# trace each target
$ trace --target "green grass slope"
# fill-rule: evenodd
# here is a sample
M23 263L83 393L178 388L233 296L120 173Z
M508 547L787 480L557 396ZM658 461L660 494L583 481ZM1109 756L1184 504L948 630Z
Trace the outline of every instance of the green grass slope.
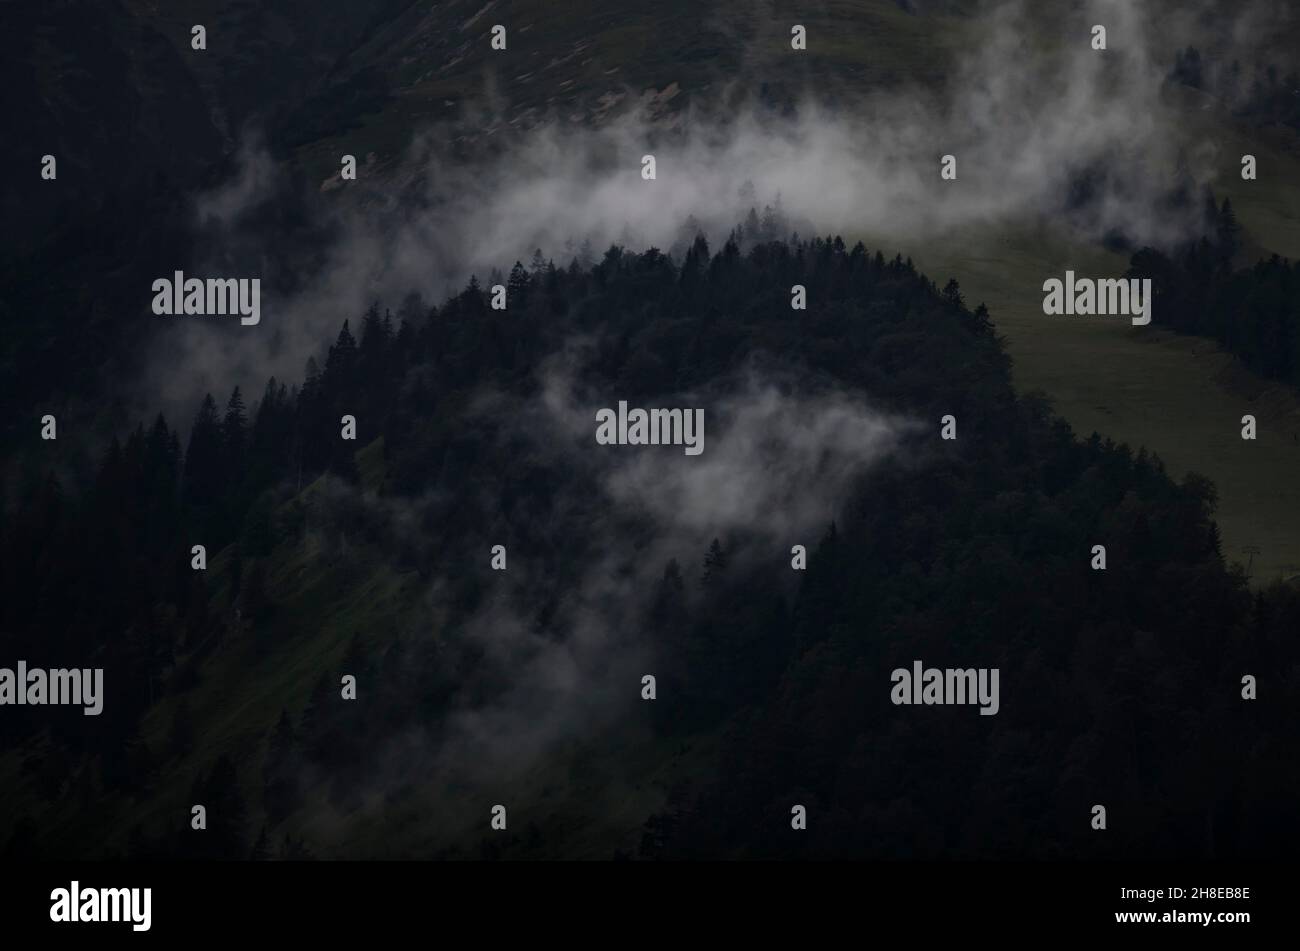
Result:
M1070 269L1095 276L1122 274L1128 264L1124 256L1052 243L1050 237L1026 232L993 237L984 232L918 248L912 255L923 272L958 278L968 302L986 301L1013 358L1013 379L1021 391L1039 390L1048 395L1057 411L1082 435L1094 432L1156 452L1176 479L1193 470L1212 478L1220 495L1218 514L1225 557L1251 567L1252 580L1261 583L1300 574L1300 401L1285 387L1267 384L1243 369L1212 341L1160 331L1158 314L1149 327L1133 327L1125 320L1047 317L1042 312L1042 281ZM1256 415L1260 432L1254 442L1240 439L1242 415Z

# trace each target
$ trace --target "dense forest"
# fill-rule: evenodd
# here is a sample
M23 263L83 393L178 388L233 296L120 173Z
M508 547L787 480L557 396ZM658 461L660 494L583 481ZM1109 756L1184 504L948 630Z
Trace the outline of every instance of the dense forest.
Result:
M666 745L702 735L720 736L713 770L679 770L632 849L611 842L609 854L650 858L709 856L1020 857L1289 855L1298 845L1290 816L1300 788L1295 756L1300 591L1280 584L1254 594L1220 554L1212 484L1194 474L1176 484L1148 452L1073 434L1041 399L1013 392L1007 357L983 305L970 308L953 280L941 289L905 260L832 239L743 240L743 228L715 252L701 236L676 255L612 247L592 266L517 263L507 277L509 309L495 311L478 279L437 307L409 298L394 315L379 304L348 324L297 384L271 379L255 401L237 388L222 402L207 396L190 425L158 417L112 443L91 486L67 486L50 467L30 470L0 526L0 648L35 665L105 667L104 714L11 708L0 751L18 751L41 804L11 817L0 838L10 856L49 854L36 829L74 830L80 854L299 858L322 850L283 831L286 819L321 799L345 816L362 804L389 738L418 725L431 748L454 742L449 723L517 691L517 669L487 645L482 620L500 609L528 620L529 638L562 644L583 620L592 570L640 578L630 566L663 555L654 509L619 504L585 410L567 441L535 423L560 372L584 405L742 402L755 373L803 407L844 396L906 421L893 461L858 471L810 539L807 571L791 571L789 540L774 545L767 525L724 525L696 549L657 561L616 636L658 675L658 699L642 704L632 688L602 716L647 719ZM189 700L218 651L240 643L255 657L289 626L278 580L306 549L348 585L363 562L413 572L435 603L423 624L357 631L342 663L318 662L306 705L284 705L237 755L207 756ZM942 666L999 667L1002 711L986 719L967 707L892 707L889 672L918 658ZM111 843L105 809L148 800L180 782L210 808L210 835L196 841L182 820L133 823L127 847ZM1204 332L1217 332L1216 287L1275 314L1269 294L1295 287L1286 265L1272 262L1204 291L1160 279L1157 294L1206 299ZM528 841L514 832L477 852L449 842L442 856L509 855ZM371 685L373 702L341 702L338 676L349 671ZM144 738L143 720L164 701L174 713L164 742ZM511 571L492 572L486 553L496 539L509 545ZM1289 358L1267 347L1273 375L1298 372L1293 339ZM531 836L560 849L565 832L532 826ZM1139 253L1134 266L1200 268ZM791 830L791 805L808 807L808 831ZM1259 677L1259 701L1241 699L1243 675ZM191 547L205 544L212 568L193 571ZM1094 803L1110 811L1106 832L1089 827ZM940 417L955 416L959 438L940 440ZM340 439L342 415L356 417L358 441ZM807 287L807 311L790 308L793 284ZM1094 544L1108 549L1106 571L1089 567ZM1233 352L1250 353L1238 318ZM1156 314L1185 313L1162 297Z
M1212 338L1257 375L1300 387L1300 265L1274 255L1245 268L1233 268L1232 257L1239 243L1239 229L1228 198L1223 200L1216 230L1197 241L1167 252L1144 247L1131 257L1128 277L1152 279L1156 323L1175 331Z

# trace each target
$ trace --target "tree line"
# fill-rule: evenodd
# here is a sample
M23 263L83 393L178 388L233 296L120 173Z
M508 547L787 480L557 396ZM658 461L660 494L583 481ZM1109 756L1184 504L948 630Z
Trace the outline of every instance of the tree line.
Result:
M170 795L206 798L216 833L196 844L184 821L133 824L127 847L104 845L105 854L245 858L311 854L287 822L307 806L356 809L390 737L419 726L436 750L454 713L508 696L513 670L485 652L471 621L503 599L543 637L565 639L583 572L608 554L603 532L635 540L654 527L610 508L589 470L523 441L481 407L484 392L540 402L546 363L577 337L594 340L573 371L580 386L633 399L720 385L760 358L934 426L911 439L908 465L875 469L839 505L803 571L752 557L752 537L723 531L697 558L670 558L632 634L654 660L660 699L619 715L648 717L665 746L721 731L715 769L669 768L669 803L614 852L651 858L717 855L1008 856L1277 854L1295 846L1284 820L1300 781L1286 749L1296 741L1293 719L1278 714L1291 697L1300 597L1283 584L1254 594L1220 553L1212 484L1194 475L1175 483L1155 456L1093 436L1082 441L1037 398L1017 396L988 309L968 307L955 280L940 288L905 260L831 237L737 243L735 234L716 251L699 235L678 255L611 247L591 267L535 259L510 271L508 311L494 311L478 278L437 307L411 297L393 314L375 305L339 335L296 385L270 379L251 410L238 388L223 402L204 397L186 439L161 416L108 447L93 485L71 488L50 471L30 472L0 531L0 630L5 654L106 669L107 703L100 719L8 710L4 749L21 748L44 811L13 816L10 854L45 854L34 825L58 820L103 839L104 812ZM251 727L258 739L235 753L203 754L205 723L190 702L223 644L260 658L292 629L278 576L312 536L344 587L373 563L437 580L444 608L432 638L378 613L355 631L345 658L319 663L308 698ZM1004 696L998 717L890 705L888 671L918 658L946 666L1000 666ZM472 548L490 527L536 567L527 586L506 585L473 560L439 557L444 549ZM441 853L461 857L564 848L560 833L535 830ZM338 701L340 671L384 686L363 704ZM165 741L145 740L144 719L160 703L172 712ZM1116 831L1092 835L1086 817L1094 801L1110 804ZM366 495L409 509L408 531L396 531ZM200 538L225 570L192 571L190 550ZM388 765L395 787L428 782L415 765ZM1239 677L1261 675L1260 701L1241 700ZM937 440L943 414L960 420L957 441ZM357 417L358 443L339 439L342 413ZM1089 569L1089 548L1108 545L1108 570ZM790 807L808 807L808 831L790 830ZM790 287L807 286L809 310L791 310Z

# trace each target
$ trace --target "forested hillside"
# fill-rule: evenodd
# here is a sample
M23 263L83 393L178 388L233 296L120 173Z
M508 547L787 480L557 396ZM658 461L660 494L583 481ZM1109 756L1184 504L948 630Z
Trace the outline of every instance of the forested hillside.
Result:
M940 289L905 261L835 239L756 241L741 232L716 252L700 237L676 256L611 247L593 267L535 259L508 272L508 309L494 311L479 280L435 307L413 298L357 316L300 379L204 400L193 422L159 418L113 443L87 491L62 484L55 463L32 468L0 534L0 620L4 654L46 666L104 666L105 714L10 708L0 764L10 855L329 856L1075 856L1286 855L1296 847L1288 816L1300 790L1294 756L1300 595L1281 585L1253 594L1220 556L1212 485L1194 475L1175 485L1149 453L1075 435L1036 400L1017 397L986 309L967 306L955 281ZM918 659L937 666L1001 668L1001 712L892 706L889 671ZM670 446L598 446L594 412L618 403L705 408L706 450L697 460ZM659 791L609 819L599 801L544 812L546 764ZM457 812L486 817L495 776L508 776L517 831L486 843L485 821L451 822ZM609 731L648 731L651 756L629 763ZM196 840L189 827L189 803L207 802L211 834ZM1108 805L1110 831L1089 831L1092 804ZM807 836L790 832L792 804L809 809ZM1242 703L1242 676L1259 678L1259 701ZM341 676L357 677L358 700L340 699ZM807 571L792 570L792 545L808 547ZM807 287L808 310L791 309L791 286ZM340 438L342 416L355 416L357 441ZM509 550L506 571L491 568L493 545ZM657 677L657 698L642 700L642 675ZM1096 544L1107 547L1106 570L1089 566ZM957 439L940 439L941 417L952 415ZM193 545L206 546L207 569L193 570Z
M1300 387L1300 265L1274 255L1244 268L1234 268L1219 246L1205 239L1168 255L1150 248L1137 252L1130 261L1129 277L1151 278L1156 304L1166 316L1165 325L1179 332L1212 338L1258 376Z

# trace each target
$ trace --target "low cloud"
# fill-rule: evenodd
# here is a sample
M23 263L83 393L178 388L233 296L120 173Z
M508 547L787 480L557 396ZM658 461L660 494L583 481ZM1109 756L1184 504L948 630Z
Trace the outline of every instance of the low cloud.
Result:
M382 803L382 791L424 774L455 778L456 785L505 784L530 773L562 744L613 727L639 700L640 676L654 668L650 646L636 637L666 562L675 557L693 579L709 542L715 535L730 540L732 564L786 559L792 542L815 546L855 482L877 466L897 464L917 422L878 412L864 395L796 385L795 375L753 368L717 387L718 397L689 393L665 398L664 405L703 405L709 434L703 456L689 457L673 447L597 445L593 408L600 398L576 383L584 349L574 347L550 359L539 372L543 398L526 404L488 393L479 406L492 406L495 418L514 421L498 433L502 452L537 454L585 476L567 483L553 504L558 511L601 511L602 539L574 582L553 593L559 600L555 633L538 629L535 610L547 591L538 568L512 550L507 571L493 578L494 594L478 609L448 626L459 648L474 652L474 680L441 723L415 726L377 754L381 766L368 775L365 801ZM429 590L435 613L443 617L445 586L435 578ZM393 519L393 501L369 500L386 519ZM598 498L564 498L581 493L590 480L600 487ZM400 515L400 524L419 525L419 513ZM501 684L497 693L486 698L478 685Z
M1014 2L995 6L970 27L969 46L943 90L906 86L879 90L832 111L810 95L791 117L752 107L724 113L700 100L668 121L633 107L593 127L555 117L526 131L493 136L493 151L467 163L457 156L464 127L442 126L427 129L381 179L364 171L341 202L314 198L317 246L286 249L283 236L237 226L249 210L273 204L284 183L256 148L245 149L239 174L195 205L221 268L264 269L265 316L258 328L226 328L178 318L159 337L161 378L148 384L169 405L184 404L186 416L204 390L228 391L236 382L256 393L267 375L298 380L304 360L378 298L395 307L412 291L435 303L469 279L528 260L536 248L563 266L588 242L597 255L611 243L672 249L689 239L688 220L718 243L753 205L782 204L788 231L887 235L891 250L904 250L956 230L1044 222L1083 242L1118 233L1137 243L1168 244L1197 231L1201 207L1171 208L1165 200L1174 183L1210 184L1224 164L1212 145L1190 140L1161 91L1175 29L1194 37L1199 20L1188 14L1155 23L1130 3L1094 3L1067 16L1054 45L1026 32L1031 6ZM1089 43L1091 23L1108 25L1108 50L1096 52ZM940 180L940 157L956 157L958 180ZM641 159L651 153L656 158L657 180L642 180ZM745 181L753 184L752 198L739 195ZM1256 30L1244 13L1238 29Z

